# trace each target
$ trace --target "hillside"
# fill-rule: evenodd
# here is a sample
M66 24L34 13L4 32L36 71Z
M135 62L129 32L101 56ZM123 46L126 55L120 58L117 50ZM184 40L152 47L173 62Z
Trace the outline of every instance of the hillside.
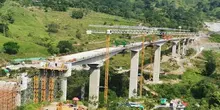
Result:
M17 57L23 57L46 56L50 55L47 50L49 48L56 48L57 43L62 40L70 41L73 44L75 52L85 51L88 50L104 47L105 35L86 35L85 30L89 29L88 24L104 24L111 25L115 24L120 25L137 25L140 23L144 23L144 25L164 27L171 27L176 28L180 25L186 29L191 29L192 31L196 31L203 26L202 25L204 19L216 19L220 3L216 0L177 0L151 0L147 1L141 0L129 0L131 1L123 0L110 0L112 1L104 0L99 1L93 0L67 0L59 2L56 0L50 0L46 1L42 0L35 1L31 0L19 1L3 0L2 2L7 1L4 3L0 3L0 7L1 20L0 25L6 23L8 28L7 35L5 35L0 31L0 48L7 41L17 41L21 47L20 51L15 57L0 53L3 59L9 59ZM74 19L71 17L73 9L82 11L84 15L82 19ZM55 26L57 32L48 32L50 26ZM115 39L119 39L119 36L113 36L112 41ZM3 21L5 17L9 21Z
M94 46L90 46L94 43L105 40L105 35L86 35L86 29L89 29L88 24L102 24L106 22L106 24L131 25L136 25L138 24L137 20L130 19L128 20L121 17L90 11L88 11L86 15L81 19L75 19L71 18L71 14L72 10L80 10L75 8L72 8L65 12L61 12L49 10L46 12L42 9L35 7L23 7L19 4L15 2L10 1L6 1L4 5L0 10L1 15L10 15L14 19L14 23L8 23L8 27L9 29L8 33L8 37L6 37L0 33L0 50L2 50L2 45L6 42L10 41L14 41L18 42L21 48L19 53L15 56L11 56L1 53L0 52L1 57L9 59L11 58L20 57L46 56L50 54L47 51L48 45L56 45L59 41L64 40L69 40L72 44L77 45L73 48L80 48L81 50L85 50L103 47L104 42L98 43ZM47 32L48 29L47 26L52 23L57 24L58 26L58 33ZM79 30L82 36L79 38L76 37L76 31ZM82 46L83 44L83 48L81 48Z
M220 19L220 9L219 11L220 4L219 0L67 0L63 1L55 0L48 0L46 1L42 0L38 0L38 2L33 2L30 0L26 0L30 2L21 2L22 4L27 6L28 5L43 6L46 8L44 9L50 8L54 10L63 11L67 11L68 7L81 8L93 10L97 12L101 12L113 15L116 15L121 16L127 18L133 18L138 19L145 23L145 25L154 26L172 27L175 28L179 26L180 25L184 28L190 29L194 30L202 27L202 24L203 20L216 20L216 18Z

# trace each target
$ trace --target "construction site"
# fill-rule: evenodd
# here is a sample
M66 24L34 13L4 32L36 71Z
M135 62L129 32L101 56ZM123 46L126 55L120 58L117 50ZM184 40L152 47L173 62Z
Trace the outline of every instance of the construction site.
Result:
M186 47L196 39L199 38L200 34L191 32L188 32L188 30L181 30L181 26L179 29L161 28L153 28L141 26L113 26L91 25L91 27L100 28L106 28L106 31L87 30L87 34L106 34L106 47L101 49L94 50L73 54L55 57L47 58L39 58L14 60L16 63L16 65L10 65L2 67L5 72L9 77L11 72L14 70L20 70L19 74L16 78L12 80L8 80L0 81L0 105L3 110L15 110L17 107L31 102L35 103L50 102L54 102L44 107L40 107L41 109L46 110L85 110L88 108L83 105L78 105L79 98L75 97L73 99L73 104L67 101L67 78L72 75L72 70L78 70L82 69L89 68L90 72L89 91L89 100L88 109L98 109L100 81L100 67L104 65L105 74L104 93L104 100L106 104L108 102L109 66L110 58L115 55L123 51L127 50L131 51L130 79L129 88L129 98L138 97L136 96L142 97L143 87L147 90L143 83L146 81L155 84L159 84L160 82L159 76L161 73L160 69L161 57L161 46L167 42L172 42L172 58L180 57L180 55L184 56L186 51ZM126 44L127 43L119 43L111 48L110 41L110 36L113 34L128 34L141 37L143 41L139 42ZM151 48L150 64L146 68L145 55L145 50L146 46ZM143 75L147 69L149 76L148 80L144 79ZM140 66L139 65L139 52L141 57ZM21 72L23 68L23 70L27 69L28 71ZM31 61L28 65L25 61ZM154 37L149 37L150 34ZM140 69L140 73L138 72Z

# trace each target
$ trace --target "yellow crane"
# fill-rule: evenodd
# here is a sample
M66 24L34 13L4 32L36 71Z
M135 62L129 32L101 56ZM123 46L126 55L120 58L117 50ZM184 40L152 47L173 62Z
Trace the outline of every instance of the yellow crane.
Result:
M105 59L106 57L105 68L105 77L104 92L104 97L105 103L107 103L108 95L108 83L109 69L109 61L110 63L109 58L109 53L110 39L110 35L109 34L111 33L107 33L106 42L106 54Z

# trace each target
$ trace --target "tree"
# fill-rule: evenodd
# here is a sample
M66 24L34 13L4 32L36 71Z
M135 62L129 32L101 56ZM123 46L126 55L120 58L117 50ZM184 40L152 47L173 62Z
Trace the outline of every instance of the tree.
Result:
M0 0L0 3L3 3L7 0Z
M9 30L8 27L8 20L7 16L0 13L0 33L1 31L4 35L5 36L6 36L6 32Z
M216 64L215 60L216 60L214 55L212 51L205 51L204 54L204 56L207 62L205 64L205 70L203 72L204 75L208 76L214 73L214 72L216 68Z
M6 0L0 0L0 7L3 6L3 5Z
M216 16L219 20L220 18L220 11L216 12Z
M83 15L83 11L79 10L73 10L72 13L71 17L77 19L82 19L84 14Z
M59 53L59 49L55 46L51 44L49 44L48 52L51 54L58 54Z
M58 49L59 47L59 52L62 53L67 53L73 51L73 47L71 43L68 41L60 41L57 46Z
M88 94L89 77L89 71L86 70L78 71L75 70L71 72L75 73L69 77L68 80L68 88L67 86L68 90L67 97L68 99L72 99L72 98L77 96L78 97L80 98L82 94L81 92L80 94L80 92L82 88L82 87L86 87L85 90L86 88L85 96L89 95ZM88 98L87 96L86 98Z
M216 64L214 59L213 58L209 58L205 65L205 69L206 75L210 75L213 74L216 68Z
M199 99L210 97L213 93L213 91L217 91L217 89L216 85L211 82L210 81L205 79L206 80L203 80L198 83L191 88L191 92L194 98Z
M20 46L15 42L8 42L4 44L3 43L3 47L5 51L5 53L12 54L17 54L19 50Z
M220 92L219 91L215 91L211 96L209 102L209 104L214 106L215 107L219 107L220 103Z

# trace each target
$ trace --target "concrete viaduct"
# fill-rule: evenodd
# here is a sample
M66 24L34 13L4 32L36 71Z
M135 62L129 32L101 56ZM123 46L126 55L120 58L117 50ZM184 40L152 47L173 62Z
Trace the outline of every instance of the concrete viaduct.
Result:
M74 67L79 65L83 65L85 64L89 66L91 72L90 76L89 89L89 101L92 102L98 102L99 97L100 79L100 67L104 65L105 60L106 48L101 48L103 49L100 49L89 51L73 54L59 57L58 60L62 62L66 62L67 70L63 75L62 77L61 84L61 88L63 92L63 95L61 96L61 100L66 100L67 88L67 77L71 76L71 72ZM153 44L157 47L155 51L154 57L153 72L153 80L154 84L159 82L160 69L161 49L162 45L169 41L171 41L173 45L172 46L172 57L174 57L181 54L181 55L185 55L186 50L186 46L190 43L193 43L194 40L200 36L194 36L192 37L173 38L169 40L165 40L163 39L153 42L146 42L144 43L145 47L149 46ZM125 50L130 50L131 52L130 76L129 91L129 98L137 96L136 92L138 87L138 72L139 58L139 54L142 48L142 42L137 42L139 43L133 43L125 46L111 47L109 53L110 51L110 57L111 57ZM89 104L89 108L97 109L98 105L99 104Z

